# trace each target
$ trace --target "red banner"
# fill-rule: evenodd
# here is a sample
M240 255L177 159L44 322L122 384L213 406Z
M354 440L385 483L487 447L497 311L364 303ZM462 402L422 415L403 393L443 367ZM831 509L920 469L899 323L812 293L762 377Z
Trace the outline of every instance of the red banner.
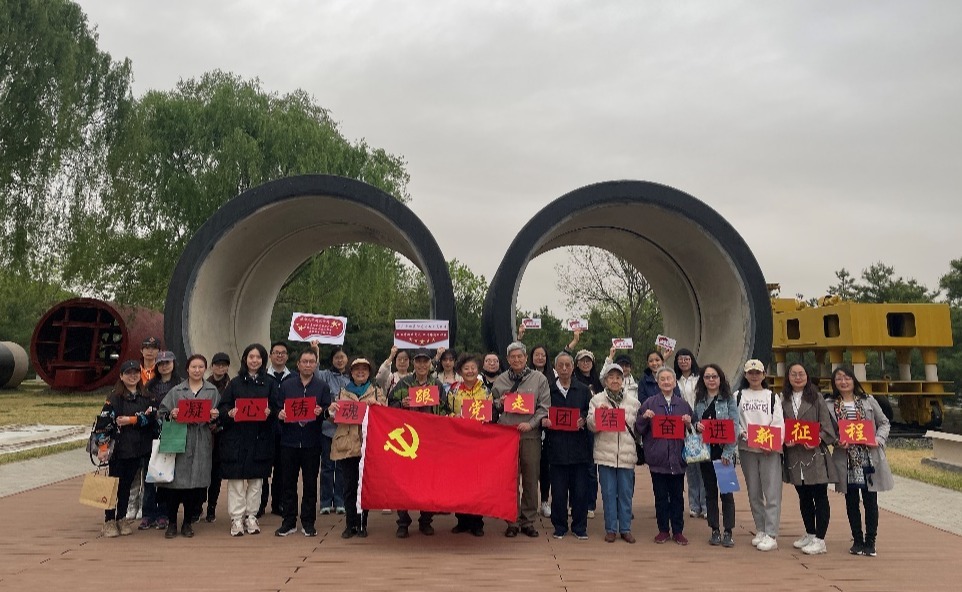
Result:
M650 423L653 437L664 439L684 439L686 434L686 430L681 416L656 415L650 419Z
M599 432L619 432L624 431L626 426L625 417L625 409L621 408L596 408L595 413L595 429Z
M464 399L461 404L461 418L474 420L484 422L492 422L493 414L492 400L488 399Z
M559 407L549 407L549 418L551 422L551 429L563 431L577 431L579 428L577 424L580 414L580 410L575 408Z
M709 444L730 444L736 441L734 421L729 419L721 420L701 420L703 427L702 438L704 443Z
M409 407L425 407L434 406L439 404L439 389L437 385L432 385L428 386L410 386L408 389L408 397Z
M816 447L820 444L820 424L816 421L808 421L791 419L785 418L785 444L791 443Z
M468 421L457 421L450 418L373 405L368 409L365 440L362 452L361 494L358 501L363 510L387 508L475 514L513 521L517 519L518 489L518 461L520 434L515 427Z
M235 404L237 411L233 419L236 422L265 421L267 417L265 410L268 408L268 402L266 397L262 398L242 398L236 399Z
M535 410L535 395L532 393L506 393L503 398L503 407L505 413L527 415L533 414Z
M341 423L351 425L360 425L363 421L368 404L362 402L349 400L339 400L337 403L337 410L333 420L336 423Z
M838 420L839 434L839 440L841 444L861 444L869 446L877 446L874 421L862 420Z
M750 448L760 449L766 451L776 451L782 449L782 439L781 428L763 425L748 424L748 439L747 443Z
M206 423L210 421L210 417L212 406L212 401L208 399L182 399L178 401L178 415L176 421L180 423Z
M316 398L310 397L300 397L298 398L284 399L285 423L293 423L314 421L317 417L314 413L314 409L317 404Z

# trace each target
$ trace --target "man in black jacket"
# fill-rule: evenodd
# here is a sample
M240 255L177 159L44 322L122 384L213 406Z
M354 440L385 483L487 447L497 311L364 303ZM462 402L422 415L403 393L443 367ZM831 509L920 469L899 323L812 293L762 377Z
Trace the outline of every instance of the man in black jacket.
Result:
M550 418L542 420L542 426L548 428L546 434L551 480L551 521L554 528L554 538L562 539L568 532L568 504L571 508L571 530L579 540L587 540L587 509L588 467L592 461L593 453L586 421L591 394L587 386L572 378L574 367L574 360L570 353L563 351L555 357L556 380L549 384L551 399L551 409L555 411L558 425L554 425ZM575 429L564 430L565 425Z

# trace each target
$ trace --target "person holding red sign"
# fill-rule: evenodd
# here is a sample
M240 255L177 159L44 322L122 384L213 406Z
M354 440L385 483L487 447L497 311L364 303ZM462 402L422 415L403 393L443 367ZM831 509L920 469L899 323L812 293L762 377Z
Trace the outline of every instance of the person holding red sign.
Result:
M492 388L495 408L504 410L504 398L509 394L534 394L535 404L534 413L501 413L497 423L516 427L520 433L519 456L519 474L521 485L518 500L518 515L516 521L509 522L505 532L505 537L514 538L520 533L535 539L540 535L532 523L538 512L538 491L541 445L540 437L541 420L547 417L550 404L550 394L547 380L544 375L527 367L527 349L522 342L514 341L506 349L509 369L495 379Z
M142 473L141 479L134 484L131 493L131 503L132 507L128 508L128 516L135 516L137 508L141 510L142 518L137 529L142 530L153 528L165 531L168 527L167 513L163 503L158 498L157 484L144 482ZM181 381L175 366L175 354L170 351L155 352L153 358L154 362L150 373L151 377L145 381L145 390L151 402L152 408L157 409L169 391ZM141 378L143 379L144 371L142 365L141 370ZM142 493L141 505L137 503ZM159 436L159 429L155 434L155 438Z
M704 433L706 427L702 420L732 420L732 430L738 421L738 407L724 372L718 365L711 363L704 367L695 386L695 401L694 416L696 420L695 428L700 433ZM712 531L708 544L714 546L720 545L729 548L734 546L732 533L735 522L735 506L733 493L719 494L718 484L713 462L696 463L700 471L706 492L705 503L708 523ZM710 445L710 461L720 460L724 465L734 465L737 447L733 430L730 443ZM719 497L721 502L724 531L723 536L719 529Z
M431 372L432 366L432 357L429 350L422 348L415 351L414 358L414 372L402 378L390 393L388 400L389 406L403 408L407 410L438 415L445 414L441 403L440 396L442 385L436 376ZM396 538L405 538L409 537L409 527L412 521L408 510L398 510ZM430 536L435 533L432 524L434 513L422 511L419 514L419 530L422 534ZM415 405L415 399L417 392L421 392L433 386L438 403L433 405Z
M676 377L672 368L662 367L655 372L654 377L659 387L659 395L647 398L641 405L636 422L638 433L643 439L645 459L651 473L658 530L654 542L660 544L667 542L670 538L680 545L687 545L688 541L684 534L684 481L686 466L683 456L684 439L657 437L652 424L657 421L656 417L679 417L686 428L691 425L692 409L678 393Z
M238 374L228 385L218 405L219 419L224 428L219 439L219 449L222 478L228 481L228 508L231 518L231 535L236 537L246 534L260 534L260 528L257 517L260 506L263 482L270 474L274 457L275 425L280 406L277 382L266 373L267 350L263 345L257 343L246 346L241 357L241 368ZM263 399L266 403L263 418L256 421L235 421L238 410L235 402L240 399Z
M209 419L217 419L218 411L215 407L219 403L220 395L215 386L204 379L207 368L207 360L203 355L195 354L187 359L187 379L171 389L160 404L158 411L159 417L177 420L182 412L182 402L211 401L210 417L201 422L187 424L186 452L176 455L173 482L159 484L159 498L166 507L168 525L165 534L165 538L177 537L177 521L179 506L184 506L184 518L180 533L186 537L193 537L192 521L200 514L201 503L211 480L213 449L213 437L208 424Z
M695 388L699 379L700 369L693 352L686 348L679 348L674 355L674 370L676 374L679 391L687 403L694 409L695 405ZM707 518L706 492L701 472L701 466L705 463L692 463L686 470L687 491L689 506L689 516Z
M317 419L330 404L332 397L328 384L316 376L317 354L312 348L299 352L297 363L297 376L282 382L280 386L280 397L282 401L294 400L310 402L308 412L309 420L289 423L286 408L279 409L278 418L280 422L280 474L283 478L281 507L283 512L283 522L274 535L284 537L296 532L296 519L298 514L297 485L298 477L302 477L302 493L300 519L304 537L314 537L317 533L315 526L322 441L322 421Z
M587 427L594 433L593 460L597 466L604 512L605 532L605 541L612 544L618 535L627 542L632 544L636 541L631 532L632 511L631 506L634 489L637 456L634 437L627 427L634 424L640 405L637 400L625 395L623 387L623 371L619 365L609 364L603 368L601 376L605 384L605 389L591 398L587 415ZM595 421L597 409L623 409L625 414L625 429L618 431L602 431ZM588 499L590 503L591 492L589 488Z
M451 417L462 417L462 408L465 402L484 400L492 400L492 395L489 389L479 377L480 369L482 364L481 357L477 354L462 354L454 366L456 371L462 380L453 384L447 394L446 401L444 408ZM479 515L456 513L457 524L450 531L455 534L469 532L473 535L479 537L484 535L484 524L483 517Z
M795 486L799 499L799 504L806 534L793 543L794 548L801 549L803 553L811 555L827 553L825 538L830 518L830 509L827 491L828 483L837 482L836 471L827 446L837 443L837 432L826 403L818 389L811 381L804 365L796 362L789 365L786 373L782 395L782 406L785 419L815 422L819 425L818 444L813 445L787 440L784 449L785 480Z
M578 540L587 540L587 501L588 471L593 462L591 442L586 426L590 402L592 395L587 386L571 378L574 371L574 360L568 351L563 351L555 357L554 368L557 378L549 384L552 410L567 410L578 429L574 431L555 430L550 418L542 419L542 426L545 430L545 447L551 479L550 488L552 493L550 517L554 530L553 536L557 539L563 538L568 532L568 508L570 502L571 512L571 530Z
M879 514L877 492L891 490L895 484L886 457L884 449L890 429L890 423L875 398L866 393L852 369L842 365L832 372L832 398L829 404L829 411L837 426L838 420L864 421L874 423L876 446L842 444L835 446L832 457L837 473L836 490L845 494L847 516L849 521L854 542L849 552L854 555L877 556L876 544ZM863 537L862 518L859 506L860 498L865 510L865 528Z
M756 531L751 543L761 552L776 550L780 519L782 486L782 469L781 442L776 442L770 451L749 445L749 426L777 427L784 434L784 422L782 404L776 400L777 395L767 388L764 363L753 358L745 363L742 385L736 396L739 408L739 449L742 468Z
M357 496L360 477L360 465L362 442L361 425L339 423L336 428L331 451L331 460L341 462L345 479L344 489L346 513L346 526L340 537L347 539L356 536L363 538L367 536L367 526L368 510L358 513ZM358 401L370 405L387 405L387 400L379 386L371 382L372 366L366 358L356 357L350 364L351 381L340 392L337 398L328 408L327 415L328 419L336 420L338 401Z

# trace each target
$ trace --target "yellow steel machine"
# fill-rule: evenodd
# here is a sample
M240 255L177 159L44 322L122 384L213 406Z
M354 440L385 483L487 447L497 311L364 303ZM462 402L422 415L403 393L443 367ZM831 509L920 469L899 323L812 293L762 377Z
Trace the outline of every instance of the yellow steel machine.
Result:
M794 352L799 358L807 352L813 352L819 364L818 372L823 391L830 391L829 377L832 370L844 361L852 364L855 374L870 394L897 396L902 423L928 428L938 427L942 424L943 408L941 397L950 383L939 381L937 370L937 349L953 345L949 306L944 304L866 304L841 300L837 297L824 297L814 307L794 299L773 298L773 348L776 376L772 377L776 387L781 389L788 355ZM866 366L870 352L882 352L895 351L898 370L897 379L887 375L866 377ZM924 365L924 378L916 379L912 376L911 358L914 349L919 351ZM880 397L884 410L886 400Z

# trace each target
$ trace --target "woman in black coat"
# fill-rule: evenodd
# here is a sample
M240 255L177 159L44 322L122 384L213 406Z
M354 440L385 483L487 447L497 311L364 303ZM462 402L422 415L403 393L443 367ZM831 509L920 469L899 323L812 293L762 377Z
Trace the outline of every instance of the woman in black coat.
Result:
M270 475L274 454L274 428L280 405L277 383L264 372L268 353L262 344L251 344L243 352L240 372L227 386L218 406L220 421L225 428L219 437L219 451L221 478L228 481L228 510L231 516L231 535L258 534L260 529L256 516L259 509L263 480ZM248 404L250 399L266 399L266 406L263 411L254 411L255 407Z

